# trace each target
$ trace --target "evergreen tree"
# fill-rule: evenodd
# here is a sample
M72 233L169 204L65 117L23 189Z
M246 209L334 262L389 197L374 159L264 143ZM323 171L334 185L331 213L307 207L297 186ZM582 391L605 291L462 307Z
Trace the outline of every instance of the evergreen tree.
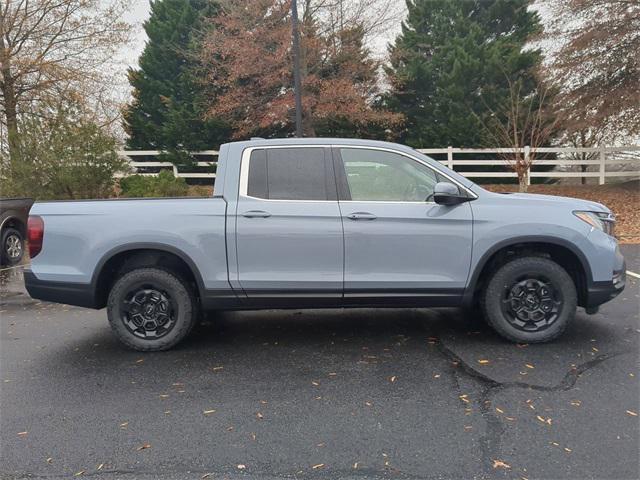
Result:
M218 6L210 0L151 0L151 16L143 25L149 39L139 60L139 70L129 69L129 81L133 88L133 101L127 108L124 115L126 131L129 135L128 147L132 149L157 149L169 152L169 159L177 163L187 163L191 160L186 152L216 148L229 138L229 129L224 123L215 119L204 120L204 102L202 88L197 76L199 35L204 18L215 15Z
M509 79L521 81L523 97L537 90L534 71L542 59L539 50L523 50L527 39L539 30L539 20L536 13L527 9L528 0L407 0L408 17L402 26L402 32L390 48L391 65L387 70L392 89L386 101L392 109L405 115L407 120L402 137L405 142L415 147L479 146L487 143L486 130L491 113L500 110L509 100Z

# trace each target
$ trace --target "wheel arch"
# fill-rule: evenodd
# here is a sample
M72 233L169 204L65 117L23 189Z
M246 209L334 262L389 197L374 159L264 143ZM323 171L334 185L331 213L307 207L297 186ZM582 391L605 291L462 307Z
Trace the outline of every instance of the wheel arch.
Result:
M94 296L95 308L102 308L106 306L106 302L110 288L120 272L127 267L127 262L131 262L131 269L143 266L158 266L178 274L186 280L193 283L196 288L197 299L202 299L205 291L204 283L201 274L194 261L183 251L176 247L165 244L150 242L123 245L113 248L103 255L97 264L92 277L91 286Z
M484 253L474 268L465 291L463 301L464 305L472 305L477 295L482 288L491 271L517 254L547 255L563 267L573 279L578 295L578 304L584 307L589 286L592 282L592 271L586 256L574 243L561 238L545 236L522 236L508 239L498 243Z
M14 228L18 230L24 239L26 235L27 226L20 217L19 213L9 212L2 220L0 223L0 234L3 233L6 228Z

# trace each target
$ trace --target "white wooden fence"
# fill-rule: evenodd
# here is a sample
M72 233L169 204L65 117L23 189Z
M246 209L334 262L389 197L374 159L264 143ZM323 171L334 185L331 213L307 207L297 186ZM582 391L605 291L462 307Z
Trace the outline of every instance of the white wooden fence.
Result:
M599 184L605 184L606 180L613 177L640 178L640 146L623 146L618 147L578 148L561 147L537 148L535 151L529 147L524 147L518 150L527 160L532 154L536 158L529 173L528 179L535 178L597 178ZM516 153L513 148L478 149L449 147L442 149L417 149L424 154L446 158L439 161L448 167L467 177L498 178L517 178L517 174L511 170L505 158ZM215 178L216 174L181 171L173 163L148 160L137 160L141 157L152 158L157 156L162 152L149 150L143 151L121 151L121 155L128 159L132 168L141 175L156 175L160 169L172 169L174 176L193 179L200 178ZM191 153L194 157L203 159L193 163L199 167L210 167L217 164L218 151L209 150ZM464 171L464 166L502 166L504 171ZM536 159L547 154L556 154L557 160ZM536 167L543 165L556 167L549 171L537 171ZM491 155L490 159L474 159L473 155L486 156ZM586 167L587 172L580 168L576 172L575 167Z

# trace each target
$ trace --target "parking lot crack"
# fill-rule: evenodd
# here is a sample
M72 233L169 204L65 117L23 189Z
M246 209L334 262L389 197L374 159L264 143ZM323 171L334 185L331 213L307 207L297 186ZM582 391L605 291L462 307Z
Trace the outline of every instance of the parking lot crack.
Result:
M567 391L574 388L579 378L586 372L596 367L607 360L632 352L628 350L602 354L588 361L571 367L565 374L559 383L552 385L539 385L520 381L506 382L500 382L479 371L474 368L440 340L435 343L438 350L451 364L451 371L457 384L459 383L458 375L462 373L481 385L481 392L477 399L479 409L486 424L485 434L479 440L482 457L483 469L486 476L491 477L493 473L493 460L500 458L502 438L506 430L505 426L492 408L493 399L497 393L510 389L526 389L536 391L550 392Z

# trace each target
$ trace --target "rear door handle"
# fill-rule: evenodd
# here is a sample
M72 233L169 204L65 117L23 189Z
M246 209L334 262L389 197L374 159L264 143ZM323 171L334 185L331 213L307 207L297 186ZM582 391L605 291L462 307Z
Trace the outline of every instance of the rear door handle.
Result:
M349 214L347 217L352 220L374 220L378 217L373 214L366 212L356 212Z
M250 218L267 218L271 216L272 215L268 212L260 210L251 210L243 213L242 214L243 217Z

